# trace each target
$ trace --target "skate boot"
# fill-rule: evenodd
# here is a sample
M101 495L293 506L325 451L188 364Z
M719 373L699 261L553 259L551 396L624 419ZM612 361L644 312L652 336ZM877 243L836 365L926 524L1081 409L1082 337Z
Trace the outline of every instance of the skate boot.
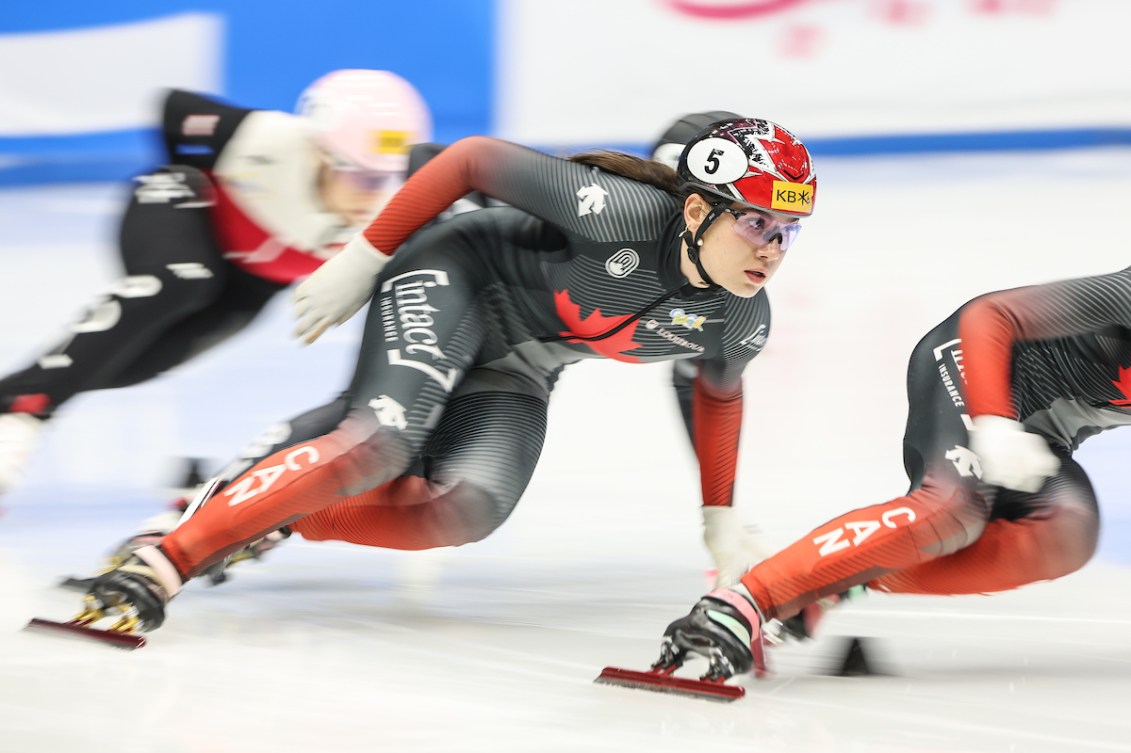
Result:
M182 579L172 564L157 547L144 547L135 551L123 564L96 577L92 583L84 600L91 622L106 616L121 615L120 619L108 629L124 632L148 632L160 627L164 621L166 604L181 589Z
M0 494L5 493L22 478L29 457L44 427L46 420L29 412L11 412L0 414Z
M36 617L26 625L25 630L82 638L125 649L142 648L147 641L141 633L153 631L164 623L166 603L181 589L182 579L172 564L157 547L145 547L138 550L119 567L95 577L86 592L82 611L69 621L57 621ZM108 618L115 619L111 624L103 626L97 624Z
M690 696L710 700L729 702L743 697L745 690L741 685L726 683L732 676L753 670L757 678L767 674L761 630L762 617L746 587L740 584L732 588L717 589L704 596L692 609L690 614L671 623L666 629L661 648L660 658L645 672L613 666L605 667L595 680L596 683ZM688 659L694 656L704 657L708 663L707 672L696 679L675 675Z
M763 619L744 585L731 588L718 589L707 594L692 609L690 614L671 623L665 631L659 665L668 666L680 666L691 654L707 658L709 668L701 680L722 681L734 675L753 671L759 677L767 673L761 627Z

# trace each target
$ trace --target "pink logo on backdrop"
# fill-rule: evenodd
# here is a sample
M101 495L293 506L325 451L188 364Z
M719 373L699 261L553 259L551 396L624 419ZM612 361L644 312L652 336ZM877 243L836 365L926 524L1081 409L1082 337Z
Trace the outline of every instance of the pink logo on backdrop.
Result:
M677 12L699 18L728 20L770 15L806 4L812 0L737 0L730 2L723 0L665 0L666 5Z
M803 5L813 0L662 0L665 5L676 12L702 19L730 20L774 15ZM981 15L1029 14L1036 15L1049 15L1062 0L969 0L968 10ZM909 0L889 0L879 4L888 20L897 23L922 21L924 16L930 9L926 3Z

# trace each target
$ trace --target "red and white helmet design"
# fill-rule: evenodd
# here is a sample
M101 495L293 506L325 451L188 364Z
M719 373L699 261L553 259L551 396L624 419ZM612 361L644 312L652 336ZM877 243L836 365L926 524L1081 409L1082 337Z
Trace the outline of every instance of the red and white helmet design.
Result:
M805 217L813 212L817 184L810 154L804 144L790 132L775 123L760 119L738 119L717 123L701 132L687 144L680 157L678 173L684 181L727 200L741 202L761 209Z
M316 142L345 168L404 173L407 169L409 147L413 144L430 141L432 132L430 112L422 96L408 81L389 71L348 69L331 72L312 83L301 95L297 108L299 114L309 119Z

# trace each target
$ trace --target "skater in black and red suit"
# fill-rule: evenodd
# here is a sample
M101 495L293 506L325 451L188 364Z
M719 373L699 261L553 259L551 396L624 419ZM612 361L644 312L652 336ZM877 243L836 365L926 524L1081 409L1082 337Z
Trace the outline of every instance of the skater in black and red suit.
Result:
M709 657L721 676L763 669L763 636L769 624L804 638L821 612L845 594L870 589L891 593L955 595L994 593L1064 576L1081 568L1095 554L1100 524L1097 500L1085 470L1071 457L1082 441L1100 432L1131 423L1131 268L1114 273L990 293L970 301L921 339L911 357L907 376L909 413L904 441L904 464L911 483L909 492L886 502L854 510L825 523L748 571L734 587L714 590L666 630L663 652L667 662L697 653Z
M351 398L348 392L331 402L271 426L245 447L241 455L224 466L217 475L226 483L271 454L330 432L344 419L350 407ZM769 552L755 532L741 523L733 506L719 504L702 507L704 541L716 566L717 585L732 584L751 565L763 558ZM741 118L728 110L686 114L668 125L650 150L652 159L677 171L679 157L687 142L709 125L724 120ZM107 565L116 566L137 548L156 543L178 524L193 496L192 491L178 498L165 510L144 520L139 529L116 546ZM672 379L679 410L694 448L693 409L697 360L672 360ZM257 559L274 548L292 532L285 528L250 543L230 558L208 569L209 579L215 583L226 579L227 567L248 559ZM475 192L459 199L440 219L500 203ZM442 150L441 144L423 144L412 147L409 160L409 175ZM455 540L434 528L430 532L431 548L442 546ZM430 471L418 460L406 474L424 479ZM400 538L392 536L387 539L374 537L372 544L397 548ZM85 588L89 580L72 579L71 584ZM422 548L428 543L414 542L414 548Z
M492 138L475 137L452 144L415 173L366 230L295 290L299 335L308 341L347 319L373 296L347 411L333 432L280 450L237 476L155 546L142 547L91 587L91 602L107 612L137 608L143 630L160 625L166 603L188 578L283 525L304 537L410 549L460 544L481 539L506 520L530 478L543 443L548 395L561 368L585 358L604 357L631 363L682 360L695 364L691 422L701 471L705 525L712 526L710 511L731 506L742 411L742 372L770 334L769 306L764 290L813 207L816 181L808 151L794 135L768 120L726 120L698 134L682 153L678 174L653 162L611 152L560 159ZM470 190L507 203L425 226Z

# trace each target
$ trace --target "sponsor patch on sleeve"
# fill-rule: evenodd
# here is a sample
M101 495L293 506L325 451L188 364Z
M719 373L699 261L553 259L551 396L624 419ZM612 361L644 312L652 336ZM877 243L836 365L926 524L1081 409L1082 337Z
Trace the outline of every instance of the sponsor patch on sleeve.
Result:
M775 180L772 187L771 209L785 211L798 214L808 214L812 211L813 195L813 185L799 184Z

